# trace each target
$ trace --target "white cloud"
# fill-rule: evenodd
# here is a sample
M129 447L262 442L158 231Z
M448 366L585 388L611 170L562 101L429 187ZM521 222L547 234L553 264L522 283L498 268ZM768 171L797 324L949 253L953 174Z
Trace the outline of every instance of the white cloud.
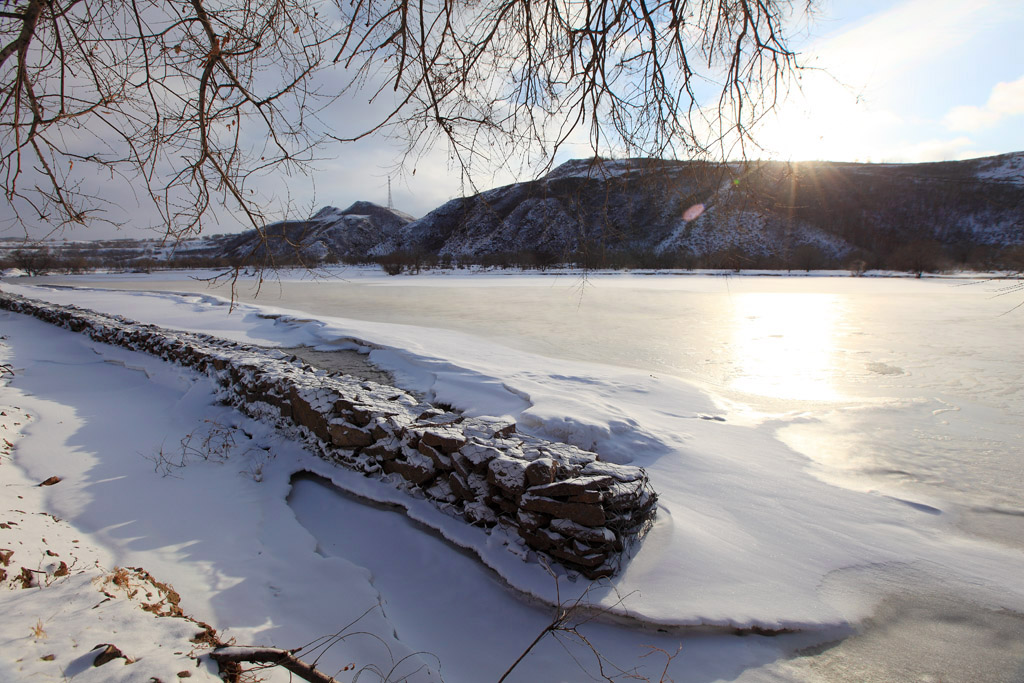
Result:
M993 88L985 106L958 106L949 111L943 120L948 129L959 131L977 131L993 127L1006 118L1013 116L1024 114L1024 76L1015 81L997 83Z
M938 51L948 51L967 42L986 29L985 13L999 0L982 0L966 3L961 0L909 0L872 16L857 26L826 38L811 48L808 54L812 65L823 68L850 87L857 89L878 85L880 81L895 81L909 69L931 60Z
M1007 83L999 83L994 87L988 103L988 108L1005 115L1024 114L1024 75L1017 80Z
M934 138L912 143L906 143L880 150L880 154L876 160L886 162L930 162L974 158L988 154L972 149L973 141L964 135L951 139Z
M950 110L942 120L948 129L956 131L977 131L992 127L998 122L1000 115L985 108L974 106L959 106Z
M997 78L985 81L987 53L977 47L998 40L1009 26L1024 21L1024 10L1018 0L980 0L968 4L960 0L902 0L852 23L842 18L862 9L850 0L841 0L835 18L837 30L817 41L805 52L805 63L821 69L804 71L801 91L792 94L773 118L766 120L761 132L768 153L777 158L909 162L936 161L969 158L989 154L994 141L973 135L973 131L992 130L1006 118L1024 113L1024 79L994 86L985 106L957 107L956 90L972 91L956 79L973 78L973 93L990 86ZM950 72L948 62L956 56L967 66L961 71ZM1017 136L1003 136L1009 145Z

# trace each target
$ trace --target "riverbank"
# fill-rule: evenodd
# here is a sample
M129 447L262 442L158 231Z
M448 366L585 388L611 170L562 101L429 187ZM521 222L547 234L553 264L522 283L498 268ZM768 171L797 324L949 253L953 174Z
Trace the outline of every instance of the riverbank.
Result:
M219 641L213 628L182 613L178 592L141 567L121 567L105 548L96 546L83 531L54 515L49 502L51 487L75 486L56 474L40 480L28 476L27 471L45 471L47 463L30 461L32 454L21 454L23 431L43 427L32 413L8 402L13 393L5 386L0 387L0 485L4 502L0 506L0 613L0 678L6 681L34 680L121 681L190 679L200 681L220 681L216 665L200 659ZM0 340L0 364L9 357Z
M226 305L208 293L177 296L41 288L41 295L175 327L189 327L261 344L328 348L346 339L373 345L369 359L393 372L400 383L461 408L513 416L529 430L593 443L603 453L645 464L663 497L666 524L657 526L627 570L626 582L642 589L625 603L641 615L657 610L677 620L714 611L733 620L765 617L793 619L796 609L839 615L841 619L804 626L806 639L710 636L703 640L676 633L658 641L670 652L682 641L677 680L771 680L772 672L795 671L813 680L831 680L814 672L838 670L822 664L856 651L853 637L812 657L789 659L799 647L851 635L849 629L868 622L884 647L886 630L916 612L920 629L898 654L910 663L906 669L880 646L870 657L876 681L901 670L967 681L987 657L998 662L1005 681L1019 653L1011 646L993 658L986 642L1014 643L1013 619L1000 621L998 614L1018 602L1019 554L956 534L957 508L916 488L824 484L816 478L836 471L787 448L775 438L780 428L831 427L818 402L787 398L788 410L765 417L715 403L703 390L659 372L530 355L500 343L434 327L386 324L239 303L229 316ZM414 549L423 533L386 522L396 515L364 518L327 495L303 485L288 506L323 555L367 568L380 590L396 602L386 611L402 638L430 650L444 650L443 642L480 638L477 666L519 654L478 621L464 634L458 593L441 592L436 574L424 579L391 545ZM717 306L686 314L687 299L679 307L676 349L714 328L716 310L745 325L754 314L766 319L769 299L797 296L800 310L857 338L848 318L822 315L824 303L843 309L842 291L813 296L798 292L754 292L730 279L709 295ZM546 329L549 314L577 327L575 312L544 308L564 293L510 279L507 286L472 290L504 323L502 333L530 323ZM932 348L907 339L894 346L884 339L891 357L849 356L866 379L879 378L890 388L932 377L914 352ZM876 280L870 302L900 302L899 316L922 311L926 301L942 301L942 318L977 304L974 298L924 282L905 292ZM876 407L904 423L926 417L928 429L960 429L964 424L995 437L998 423L975 421L988 414L968 407L960 389L961 410L932 414L932 402L886 403ZM427 286L416 292L382 277L355 294L390 292L423 312L425 302L470 316L453 290ZM655 635L593 624L595 642L602 642L617 663L638 661L628 650ZM977 364L1001 343L991 324L970 337L975 354L959 358ZM436 610L453 616L433 634L421 626L432 617L414 607L417 596L439 594ZM630 289L624 302L645 318L649 305L666 303L669 292ZM529 642L549 616L527 610L507 628ZM584 299L606 312L592 338L612 345L617 334L604 299ZM928 633L939 634L952 656L940 663L921 649ZM927 609L894 615L876 609L880 601L908 599ZM935 628L946 616L966 616L979 627L963 634ZM452 552L420 551L445 574L468 575L469 569L446 565ZM491 587L483 613L519 614ZM634 326L629 330L635 355L655 337ZM779 343L770 326L741 338ZM344 300L338 288L320 287L323 302ZM511 303L528 292L531 306L525 315ZM877 362L904 372L881 374L865 366ZM562 672L556 652L538 661ZM946 327L943 344L957 339L960 327ZM1012 363L1001 371L1008 388L1013 386ZM825 624L846 625L847 631L828 634ZM468 665L455 680L475 680ZM347 511L324 518L325 505ZM745 349L746 358L760 358L758 346ZM609 293L613 287L601 281L593 292ZM856 279L821 279L831 286ZM815 356L797 353L805 367ZM393 588L396 575L408 590ZM350 527L353 518L373 520ZM809 336L820 349L824 337ZM865 407L852 415L874 415ZM307 289L296 299L309 301Z

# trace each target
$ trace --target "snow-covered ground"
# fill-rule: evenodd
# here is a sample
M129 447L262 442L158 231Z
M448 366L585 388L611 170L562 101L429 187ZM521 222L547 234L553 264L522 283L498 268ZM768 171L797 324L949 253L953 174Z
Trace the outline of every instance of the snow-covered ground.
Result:
M579 629L614 665L658 679L666 657L644 645L680 653L669 666L675 680L866 679L1012 680L1024 673L1024 547L1019 500L1022 473L1021 314L1006 314L1013 301L991 298L984 285L954 288L947 282L821 278L800 280L591 275L583 287L579 278L484 276L391 277L347 270L339 281L268 283L257 302L234 307L206 292L178 295L60 289L3 282L8 291L265 345L337 347L353 337L376 348L369 357L404 385L473 414L511 415L525 431L591 448L610 460L644 465L661 497L658 522L621 575L586 594L591 605L629 611L633 623L587 623ZM335 471L266 428L213 403L211 388L189 372L17 316L2 314L5 361L15 368L2 399L33 416L10 458L30 480L61 475L41 504L102 550L104 567L141 566L179 591L184 611L243 644L303 645L362 618L322 660L329 671L402 660L402 672L454 681L495 680L550 621L555 582L506 559L490 563L503 577L392 509L372 507L341 492L397 503L366 480ZM517 668L518 680L580 680L597 669L586 645L549 637ZM179 467L155 467L155 460L180 460L187 435L224 447ZM32 641L27 626L4 629L3 665L17 673L19 640ZM105 280L120 287L198 289L188 278L164 284L136 276ZM772 637L683 628L690 626L792 630ZM840 646L791 658L798 648L842 639ZM583 589L561 578L563 597ZM323 475L291 480L299 470Z

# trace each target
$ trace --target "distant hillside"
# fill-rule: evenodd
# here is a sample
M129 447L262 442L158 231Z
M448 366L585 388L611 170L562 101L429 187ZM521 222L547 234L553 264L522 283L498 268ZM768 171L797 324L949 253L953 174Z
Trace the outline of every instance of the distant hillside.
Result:
M318 263L326 260L361 261L379 244L388 240L403 226L414 219L409 215L365 201L359 201L344 210L326 206L308 220L281 222L269 225L262 235L254 230L243 233L225 245L222 255L234 261L265 263Z
M977 160L923 164L784 163L766 162L727 165L649 160L575 160L562 165L540 180L502 187L467 198L453 200L424 217L400 228L393 237L374 249L375 254L418 251L477 261L500 255L515 260L573 261L593 266L656 265L671 267L806 267L846 266L853 259L872 265L916 269L913 254L919 252L961 263L994 256L1024 243L1024 152ZM683 216L696 205L705 205L702 213L688 222Z
M894 164L753 162L730 164L642 159L569 161L537 180L505 186L448 202L420 219L368 202L357 202L344 210L326 206L308 220L279 222L263 230L164 245L153 241L61 244L37 249L76 263L173 263L177 265L314 265L324 262L382 262L392 271L436 263L472 263L530 267L564 262L592 267L729 268L885 268L918 271L955 267L1024 269L1024 151L990 158L926 164ZM26 249L0 243L0 259L12 264L15 253L26 264Z
M106 267L136 269L162 265L231 267L235 265L256 266L317 265L326 261L363 262L373 248L390 238L400 227L413 220L410 215L360 200L344 210L325 206L308 220L279 222L268 225L263 231L250 230L243 233L196 238L175 242L123 239L91 242L83 241L51 240L37 245L18 239L0 240L0 267L15 267L28 272L41 272L52 269L80 270L92 267Z

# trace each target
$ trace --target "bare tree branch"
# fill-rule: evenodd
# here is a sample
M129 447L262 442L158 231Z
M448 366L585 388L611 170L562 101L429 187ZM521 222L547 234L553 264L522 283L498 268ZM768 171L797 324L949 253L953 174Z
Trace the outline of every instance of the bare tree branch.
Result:
M544 171L566 145L586 142L594 155L724 158L749 149L751 125L774 106L798 62L788 43L790 18L810 6L789 0L240 0L4 0L0 18L0 182L8 205L23 226L44 223L52 227L118 220L106 205L100 175L130 186L170 239L196 235L225 211L260 231L289 206L270 206L259 190L264 177L285 178L314 169L322 146L382 134L405 141L405 159L416 159L441 143L470 187L478 175L503 167ZM360 129L346 124L339 97L347 108L368 102L377 114Z

